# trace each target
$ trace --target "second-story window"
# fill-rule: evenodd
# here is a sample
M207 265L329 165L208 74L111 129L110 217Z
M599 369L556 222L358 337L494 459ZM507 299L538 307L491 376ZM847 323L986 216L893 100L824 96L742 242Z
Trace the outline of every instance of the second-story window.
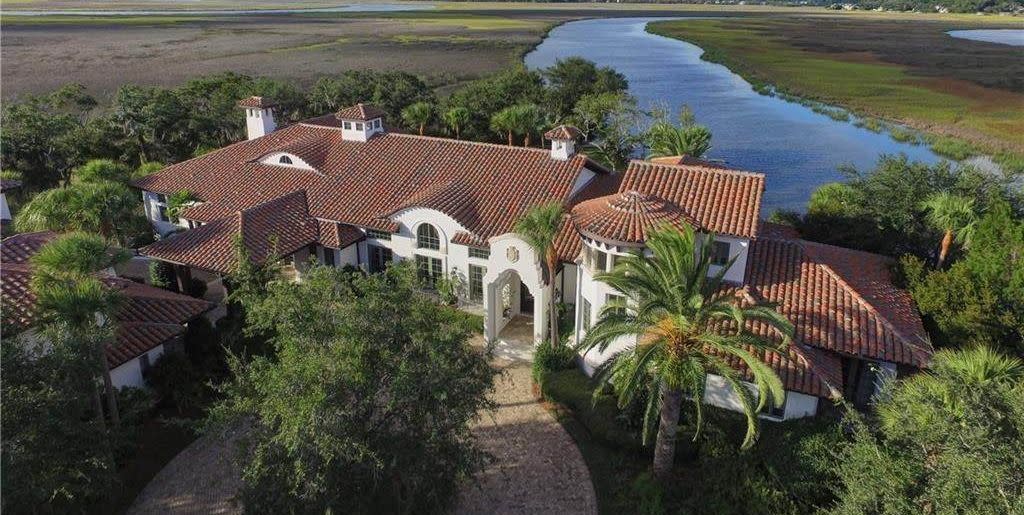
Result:
M289 165L293 164L293 163L292 159L288 156L282 156L278 159L280 164L285 164Z
M473 247L469 247L469 257L474 258L484 259L488 259L490 253L489 249L481 249Z
M440 246L440 241L437 230L432 225L424 223L419 226L417 230L417 248L435 250L439 250Z
M594 250L594 270L598 272L603 272L607 270L607 262L608 256L605 252L598 250Z
M718 266L723 266L727 264L730 258L730 244L727 242L719 241L715 241L711 253L711 263Z

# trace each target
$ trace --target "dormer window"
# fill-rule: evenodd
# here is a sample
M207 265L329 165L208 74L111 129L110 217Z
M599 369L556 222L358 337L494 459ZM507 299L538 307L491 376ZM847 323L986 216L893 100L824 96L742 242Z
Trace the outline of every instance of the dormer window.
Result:
M352 128L352 123L347 121L343 122L343 128L347 130L351 130Z
M289 165L293 164L293 163L292 159L288 156L281 156L279 159L279 163Z
M363 130L363 123L359 122L356 122L355 125L355 130Z
M718 266L725 266L728 262L730 258L730 245L728 242L720 241L715 241L711 253L711 264Z

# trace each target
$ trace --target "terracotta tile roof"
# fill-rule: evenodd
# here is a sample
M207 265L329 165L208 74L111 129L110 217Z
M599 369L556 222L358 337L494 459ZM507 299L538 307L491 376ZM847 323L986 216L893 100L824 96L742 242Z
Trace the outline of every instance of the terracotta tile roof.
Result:
M0 192L6 191L20 187L22 183L21 181L12 179L0 179Z
M0 246L0 262L5 265L13 263L25 263L44 245L55 239L59 235L51 231L39 231L41 232L23 233L4 238Z
M764 175L753 173L689 165L663 165L633 160L625 173L620 191L634 190L663 198L677 205L697 221L702 230L747 238L757 237L761 200L764 189Z
M115 316L118 324L117 342L106 349L107 357L111 367L115 367L184 332L184 324L212 308L212 303L113 276L99 275L105 286L119 291L125 300ZM2 319L5 326L20 330L31 327L36 321L35 303L37 299L31 289L31 270L27 260L32 254L20 255L20 261L5 261L0 269L0 300L3 306ZM9 255L8 246L13 241L23 240L39 241L38 232L25 235L17 235L5 240L2 245L5 255ZM28 248L22 241L21 249Z
M762 221L758 233L760 237L782 239L800 239L800 233L795 227Z
M574 140L582 136L581 131L574 126L560 125L544 133L544 138L550 140Z
M342 224L322 220L318 220L318 241L322 246L343 249L365 238L365 234L356 227L346 224Z
M673 156L653 157L648 159L649 162L657 164L676 165L688 165L708 168L728 170L729 168L722 163L693 157L688 155Z
M641 246L646 239L649 231L665 224L680 228L684 222L693 225L698 225L696 221L676 205L661 198L634 191L627 191L582 202L572 208L572 220L579 233L586 237L615 245L628 246Z
M509 231L527 209L539 203L554 201L568 202L571 189L585 167L603 176L606 170L579 154L565 161L551 159L548 150L507 146L392 133L379 134L365 142L342 140L341 131L324 121L333 115L286 127L260 138L240 142L197 158L182 162L134 182L140 189L168 194L185 188L206 203L186 210L183 217L208 222L300 188L307 190L310 214L316 218L392 232L398 228L388 216L403 208L421 206L442 210L463 225L473 241L483 241ZM260 158L285 147L300 156L304 145L317 146L319 169L314 171L254 162Z
M344 108L338 111L335 116L340 120L360 120L364 121L385 116L386 112L374 106L358 103L358 104Z
M582 250L582 241L569 215L565 215L564 219L560 230L556 236L554 244L558 258L561 262L571 263L576 261Z
M752 242L747 261L746 279L747 289L752 295L776 304L779 311L795 324L797 342L837 353L921 367L926 367L933 351L909 293L893 286L888 268L890 261L882 256L799 240L760 238Z
M841 396L842 377L840 359L832 354L792 345L785 351L768 351L747 347L748 350L773 369L782 382L785 389L823 398L833 398ZM730 356L726 360L732 367L741 372L748 381L754 377L740 359Z
M255 96L251 96L238 102L237 106L244 108L253 108L264 109L276 106L277 104L267 97Z
M140 253L162 260L222 273L230 273L236 264L233 243L236 235L241 235L242 241L254 262L263 263L272 252L280 256L286 256L305 246L317 242L319 235L318 222L309 215L306 192L299 190L236 212L234 215L219 219L196 228L175 234L140 249Z
M106 349L106 358L110 367L113 368L125 363L180 335L184 334L186 328L181 325L173 324L127 323L118 323L116 331L118 342L114 345L108 345Z

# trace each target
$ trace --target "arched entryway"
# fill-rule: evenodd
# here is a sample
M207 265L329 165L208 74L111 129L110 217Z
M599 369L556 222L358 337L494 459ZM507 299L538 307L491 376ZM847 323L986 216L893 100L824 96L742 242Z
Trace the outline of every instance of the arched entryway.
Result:
M527 359L532 358L533 347L544 339L547 325L547 309L549 288L544 285L541 279L540 265L533 250L523 241L514 235L508 234L491 239L491 254L488 269L483 281L485 288L484 302L486 315L484 327L485 339L495 348L502 345L520 348L524 351L516 353Z

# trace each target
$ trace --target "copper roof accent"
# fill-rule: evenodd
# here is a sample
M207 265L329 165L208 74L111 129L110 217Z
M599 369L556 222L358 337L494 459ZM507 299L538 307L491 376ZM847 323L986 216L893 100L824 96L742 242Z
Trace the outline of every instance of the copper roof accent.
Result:
M578 203L572 210L572 220L580 234L592 239L619 246L642 246L650 231L664 225L682 228L683 222L697 227L697 222L677 206L661 198L631 190Z
M42 246L56 239L60 235L51 231L38 231L40 232L24 233L18 234L4 239L0 245L0 261L4 265L16 263L27 263L31 257L37 253Z
M544 138L550 140L575 140L581 137L582 135L581 131L574 126L560 125L544 133Z
M125 299L115 316L117 323L117 345L107 346L106 353L111 367L116 367L184 332L183 324L199 316L214 306L209 302L109 275L97 274L100 280L109 288L117 290ZM36 298L30 286L31 274L29 259L42 245L56 237L56 233L31 233L9 237L2 242L4 262L0 272L0 300L3 306L2 319L5 326L20 330L31 327L38 317L35 310Z
M355 120L364 121L384 117L386 113L382 110L372 105L365 105L361 103L356 104L339 110L334 116L340 120Z
M345 248L365 238L365 234L359 229L351 225L321 220L318 220L318 241L322 246L340 249Z
M756 238L759 225L760 208L765 179L763 174L688 165L662 165L640 161L632 161L624 175L620 191L633 190L662 198L673 203L696 220L702 230L746 238Z
M234 239L239 235L253 262L262 263L272 254L286 256L305 246L318 241L319 233L317 221L309 215L305 191L298 190L240 211L231 216L219 219L196 228L175 234L140 249L142 254L173 263L184 264L215 272L230 273L235 265Z
M251 96L238 102L238 107L245 108L250 108L267 109L279 105L268 98L259 96Z
M746 282L748 290L757 297L777 305L777 309L795 325L797 342L840 354L926 368L933 351L910 294L893 286L889 270L891 260L883 256L800 240L760 238L752 242L747 259Z
M17 188L21 186L22 182L18 180L10 179L0 179L0 192L2 192Z

